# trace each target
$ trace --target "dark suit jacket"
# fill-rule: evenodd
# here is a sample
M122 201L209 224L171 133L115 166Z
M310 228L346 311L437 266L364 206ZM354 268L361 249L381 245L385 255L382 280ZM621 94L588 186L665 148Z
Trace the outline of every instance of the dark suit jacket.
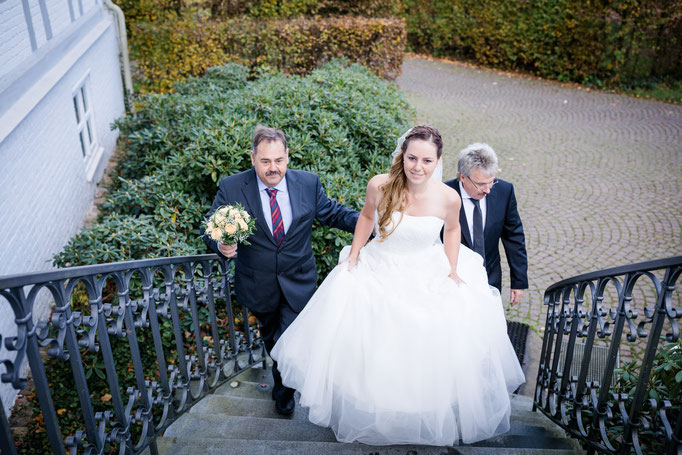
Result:
M279 306L281 290L289 304L295 311L301 311L315 291L317 278L316 267L312 249L312 227L314 218L329 226L353 233L359 213L327 198L317 174L290 169L285 173L292 211L292 222L279 248L265 222L255 171L251 169L222 179L217 194L207 217L220 206L241 203L256 222L256 232L248 239L250 245L239 245L235 269L235 289L237 298L240 303L257 312L272 312ZM210 249L219 254L216 242L204 235L204 240Z
M510 268L511 289L528 289L527 268L527 258L523 228L517 208L513 185L503 180L499 180L486 197L486 220L484 228L485 251L486 255L485 262L489 284L501 291L501 269L499 247L499 241L502 241ZM460 220L462 243L472 249L472 237L469 231L463 204L460 213ZM460 194L459 179L454 179L444 183L456 190Z

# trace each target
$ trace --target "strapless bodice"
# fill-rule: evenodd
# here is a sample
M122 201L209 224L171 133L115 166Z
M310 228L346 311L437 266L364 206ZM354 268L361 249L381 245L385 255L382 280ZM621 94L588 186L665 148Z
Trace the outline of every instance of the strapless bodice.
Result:
M378 238L374 240L381 243L384 248L392 250L414 251L433 246L436 243L440 242L440 232L444 224L443 220L435 216L412 216L394 212L392 219L392 224L387 227L388 233L397 224L395 230L385 238Z

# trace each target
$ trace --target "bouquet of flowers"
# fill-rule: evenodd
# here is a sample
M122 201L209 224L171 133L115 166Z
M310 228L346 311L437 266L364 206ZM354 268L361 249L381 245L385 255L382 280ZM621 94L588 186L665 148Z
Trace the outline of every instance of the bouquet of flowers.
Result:
M219 207L204 223L205 233L213 240L231 245L239 243L250 245L246 239L255 231L255 222L241 205L237 203L238 204Z

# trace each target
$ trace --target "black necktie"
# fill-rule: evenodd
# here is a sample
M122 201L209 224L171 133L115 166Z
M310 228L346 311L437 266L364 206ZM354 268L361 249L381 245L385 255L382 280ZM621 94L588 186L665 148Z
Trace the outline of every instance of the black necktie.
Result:
M485 263L485 250L483 230L482 215L480 207L480 201L472 198L471 200L474 205L473 220L473 231L472 235L473 239L473 250L482 256Z

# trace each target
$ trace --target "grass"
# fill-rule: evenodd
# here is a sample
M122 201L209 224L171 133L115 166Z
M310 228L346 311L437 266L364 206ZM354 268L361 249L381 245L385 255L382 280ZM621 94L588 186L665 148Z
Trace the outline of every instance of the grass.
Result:
M621 87L618 91L638 97L655 100L667 102L675 104L682 104L682 81L669 79L667 80L657 81Z

